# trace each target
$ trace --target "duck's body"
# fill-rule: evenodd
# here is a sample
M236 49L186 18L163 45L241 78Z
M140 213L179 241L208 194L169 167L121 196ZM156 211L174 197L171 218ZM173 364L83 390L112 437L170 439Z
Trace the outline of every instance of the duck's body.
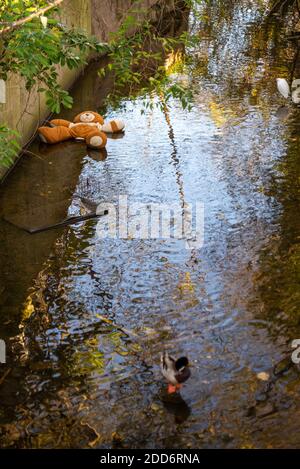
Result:
M167 352L163 352L165 353L161 357L161 370L163 375L169 383L168 392L171 393L175 392L181 388L182 383L188 380L191 374L189 367L189 363L187 357L181 357L177 360L171 356Z

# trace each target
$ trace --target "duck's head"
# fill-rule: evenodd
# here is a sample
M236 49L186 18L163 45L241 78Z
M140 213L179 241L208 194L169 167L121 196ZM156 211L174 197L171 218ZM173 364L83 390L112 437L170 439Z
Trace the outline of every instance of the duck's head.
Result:
M175 365L176 370L179 371L189 366L189 362L187 357L183 356L185 357L180 357L180 358L176 360Z

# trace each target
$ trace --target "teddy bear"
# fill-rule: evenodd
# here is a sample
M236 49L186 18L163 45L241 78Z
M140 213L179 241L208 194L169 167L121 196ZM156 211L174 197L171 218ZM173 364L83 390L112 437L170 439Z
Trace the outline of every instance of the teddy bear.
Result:
M101 115L92 111L84 111L76 116L73 122L62 119L54 119L49 122L50 127L45 126L38 128L38 133L41 140L45 143L53 144L74 138L84 140L89 148L96 149L100 149L106 147L107 139L106 133L115 133L122 132L125 126L122 120L116 119L106 123Z

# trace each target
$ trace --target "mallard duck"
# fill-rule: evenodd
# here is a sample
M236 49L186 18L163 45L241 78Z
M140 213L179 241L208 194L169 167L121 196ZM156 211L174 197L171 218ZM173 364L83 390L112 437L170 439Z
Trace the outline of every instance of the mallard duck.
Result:
M163 375L168 382L168 393L170 394L180 390L183 382L187 381L191 374L189 366L189 362L187 357L181 357L176 360L176 359L172 357L165 351L161 356L161 370Z

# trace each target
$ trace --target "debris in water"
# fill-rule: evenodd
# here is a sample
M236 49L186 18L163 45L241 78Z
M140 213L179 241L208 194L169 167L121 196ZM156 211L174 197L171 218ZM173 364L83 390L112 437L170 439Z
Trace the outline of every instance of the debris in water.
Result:
M59 222L55 224L31 229L32 228L27 228L23 226L17 226L20 228L26 231L31 234L35 234L39 233L66 226L84 221L91 219L100 217L108 214L108 210L104 210L103 212L96 213L92 213L81 216L73 216ZM10 223L12 223L8 220L5 220Z
M257 378L260 380L264 381L268 381L270 377L270 375L266 372L261 372L257 374Z
M286 80L286 79L281 78L277 78L277 88L280 94L286 99L289 97L290 93L290 88L288 83Z

